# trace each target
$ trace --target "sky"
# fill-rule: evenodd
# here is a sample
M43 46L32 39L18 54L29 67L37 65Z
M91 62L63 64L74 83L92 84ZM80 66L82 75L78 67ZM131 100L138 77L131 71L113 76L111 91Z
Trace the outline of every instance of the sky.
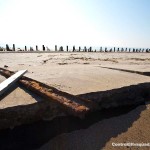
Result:
M150 0L0 0L0 46L7 44L12 45L13 43L19 46L23 46L26 45L30 46L39 45L46 45L52 47L55 45L84 46L104 46L127 47L146 48L150 48Z

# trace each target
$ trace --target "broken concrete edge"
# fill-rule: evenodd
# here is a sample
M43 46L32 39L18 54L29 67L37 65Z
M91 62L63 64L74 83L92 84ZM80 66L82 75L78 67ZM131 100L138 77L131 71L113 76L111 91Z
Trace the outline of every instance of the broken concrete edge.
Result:
M51 100L43 100L41 104L41 101L34 105L20 106L9 108L2 110L0 110L0 129L8 128L16 126L23 124L35 122L39 120L50 120L58 117L64 115L71 115L75 113L73 109L72 113L67 113L69 112L64 110L61 103L56 103L55 101ZM100 105L97 108L92 111L97 111L105 109L113 108L122 106L126 106L142 104L147 101L150 100L150 82L146 82L148 83L142 83L135 85L128 86L116 89L108 90L109 91L104 91L89 93L81 95L77 95L76 97L80 97L83 101L86 101L90 106L91 102L95 102L91 104L93 104ZM88 115L91 111L91 110L85 113L80 113L80 115L76 114L78 117L83 118ZM28 79L31 81L36 81L34 80L26 77L22 77L22 81L24 79ZM50 88L51 90L56 92L58 90L50 86ZM7 78L9 73L10 76L11 72L7 71L8 74L3 73ZM49 87L48 84L44 86ZM72 108L68 111L71 112ZM38 82L43 85L45 84ZM53 106L55 107L50 107Z
M141 83L134 85L127 86L115 89L104 91L95 92L84 94L77 95L80 97L90 99L90 100L95 102L99 104L99 108L100 110L104 108L108 109L108 108L124 106L131 105L136 105L150 101L150 82L145 82L147 83Z
M30 78L23 76L24 77L20 78L19 83L27 89L33 92L42 97L46 100L49 100L54 102L60 106L65 111L70 115L76 116L82 118L88 113L91 111L98 109L98 104L89 100L86 100L73 95L65 92L60 91L53 87L51 87L45 84ZM1 68L0 69L0 74L5 75L3 76L7 77L11 76L14 72Z
M7 79L5 80L1 83L0 84L0 96L10 88L10 86L11 86L21 78L27 71L28 70L21 70L17 72L11 76Z
M59 109L57 105L51 102L45 101L40 101L40 102L32 104L24 105L20 105L12 107L9 107L4 109L0 109L0 130L7 129L9 128L12 129L17 126L19 126L23 124L29 124L42 120L48 120L48 121L52 120L57 117L63 116L67 116L66 115L63 111Z

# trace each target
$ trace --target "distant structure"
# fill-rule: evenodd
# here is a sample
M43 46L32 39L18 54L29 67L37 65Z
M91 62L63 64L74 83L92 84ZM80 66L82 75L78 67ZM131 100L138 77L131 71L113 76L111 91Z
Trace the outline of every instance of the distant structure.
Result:
M79 53L81 51L81 47L79 45Z
M55 51L57 51L57 45L55 45Z
M126 52L133 53L142 53L147 52L145 53L150 53L150 48L145 48L147 49L141 48L136 48L120 47L121 48L117 47L104 47L102 48L101 46L99 50L94 48L94 49L93 51L92 46L88 47L84 46L82 49L80 45L79 48L76 48L75 45L73 46L71 51L74 52L124 52L128 53ZM36 45L35 50L32 48L34 47L29 47L28 50L26 45L24 49L18 48L17 48L14 43L12 47L9 47L8 43L7 45L6 43L6 48L0 47L0 51L35 51L39 51L38 45ZM57 45L55 45L55 51L61 51L61 52L63 51L69 52L68 44L67 46L66 44L66 48L64 51L63 47L63 46L58 47L58 48L57 50ZM51 51L50 48L46 47L43 45L42 46L42 51L48 51L46 52L50 51L49 52Z
M27 51L27 46L25 46L25 51Z
M63 51L63 46L60 46L59 51Z
M15 44L13 44L13 51L15 51Z
M8 44L6 44L6 51L10 51Z
M68 46L66 46L66 50L68 53Z
M75 52L75 46L73 46L73 52Z
M42 45L43 51L45 51L45 47L46 46Z
M36 51L38 51L38 46L36 44Z

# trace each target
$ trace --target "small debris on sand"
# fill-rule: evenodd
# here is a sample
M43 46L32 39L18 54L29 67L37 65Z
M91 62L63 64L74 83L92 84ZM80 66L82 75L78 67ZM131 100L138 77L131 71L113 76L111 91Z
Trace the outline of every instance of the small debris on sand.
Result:
M60 65L67 65L69 63L57 63Z
M4 65L4 68L8 68L8 66L6 65Z
M43 55L39 55L36 57L41 57Z

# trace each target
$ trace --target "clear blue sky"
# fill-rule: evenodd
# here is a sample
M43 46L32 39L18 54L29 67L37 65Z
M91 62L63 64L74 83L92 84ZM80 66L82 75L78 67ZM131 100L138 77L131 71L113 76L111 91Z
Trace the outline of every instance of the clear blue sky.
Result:
M105 46L128 47L133 47L150 48L150 0L0 0L0 45L8 43L10 45L14 43L20 46L28 45L32 46L36 44L41 45L43 44L54 47L55 44L59 45L94 46Z

